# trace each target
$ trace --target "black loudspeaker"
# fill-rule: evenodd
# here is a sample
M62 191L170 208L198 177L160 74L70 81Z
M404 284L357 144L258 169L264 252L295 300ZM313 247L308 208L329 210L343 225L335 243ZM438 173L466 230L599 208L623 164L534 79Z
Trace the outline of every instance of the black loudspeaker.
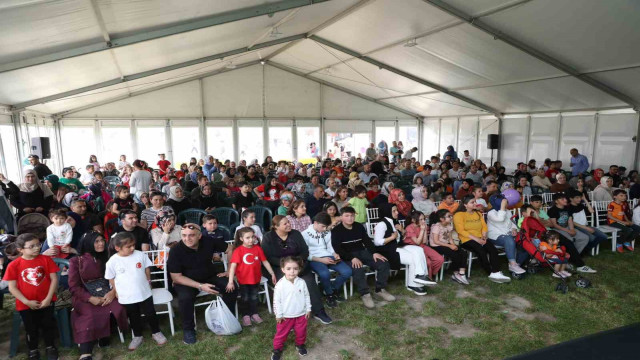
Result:
M492 149L490 150L499 149L499 135L497 134L488 134L487 143L487 149Z
M31 154L37 155L41 159L51 159L51 154L49 137L35 137L31 139Z

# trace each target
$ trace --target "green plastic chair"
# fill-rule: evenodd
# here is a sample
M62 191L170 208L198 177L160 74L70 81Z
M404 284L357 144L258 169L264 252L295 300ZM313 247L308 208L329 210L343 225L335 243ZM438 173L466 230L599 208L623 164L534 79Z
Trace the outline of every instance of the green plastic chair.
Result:
M208 213L203 210L195 208L191 208L182 211L178 214L177 221L178 225L183 225L187 223L194 223L202 226L202 217Z
M58 331L60 335L60 344L62 347L69 348L72 346L71 333L70 316L68 307L54 309L54 315L58 327ZM14 311L12 318L12 326L9 357L12 357L16 356L18 350L20 337L20 326L22 322L22 319L18 311ZM52 258L61 270L57 273L59 279L61 275L61 272L64 267L69 268L69 260L58 258Z
M229 207L219 207L212 211L211 215L215 215L218 220L219 225L229 226L234 223L240 221L240 216L238 212L234 209Z
M255 211L256 224L260 225L261 228L264 229L270 228L273 215L272 211L268 208L263 206L254 206L247 209Z

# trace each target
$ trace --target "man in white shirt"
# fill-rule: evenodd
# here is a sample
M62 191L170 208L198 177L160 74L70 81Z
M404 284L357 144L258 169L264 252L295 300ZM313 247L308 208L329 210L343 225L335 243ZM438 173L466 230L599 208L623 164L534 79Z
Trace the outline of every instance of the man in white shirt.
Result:
M374 173L371 173L371 166L370 164L366 164L363 166L363 170L364 171L359 174L359 178L363 181L364 184L368 184L371 180L373 178L378 176Z
M464 155L462 159L460 160L464 163L465 167L469 167L474 160L474 158L469 154L469 150L464 150Z
M414 153L417 152L418 148L416 147L414 147L406 151L403 155L403 159L410 159L412 158Z
M449 178L453 179L457 179L461 171L460 167L460 163L458 161L454 161L452 164L452 168L448 170L448 172Z
M94 182L95 178L93 174L95 170L94 165L90 164L86 166L86 173L83 173L80 178L81 183L86 186L90 185Z

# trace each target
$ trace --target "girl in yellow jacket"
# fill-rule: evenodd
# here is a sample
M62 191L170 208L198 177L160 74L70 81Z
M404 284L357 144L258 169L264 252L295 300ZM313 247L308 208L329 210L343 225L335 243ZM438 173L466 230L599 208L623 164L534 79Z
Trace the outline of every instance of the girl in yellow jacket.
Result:
M462 248L475 254L479 259L483 268L489 273L489 280L499 283L511 282L511 279L503 274L499 269L498 251L494 245L487 239L487 226L482 213L477 211L475 198L472 196L466 196L462 201L453 217L454 227L462 244Z

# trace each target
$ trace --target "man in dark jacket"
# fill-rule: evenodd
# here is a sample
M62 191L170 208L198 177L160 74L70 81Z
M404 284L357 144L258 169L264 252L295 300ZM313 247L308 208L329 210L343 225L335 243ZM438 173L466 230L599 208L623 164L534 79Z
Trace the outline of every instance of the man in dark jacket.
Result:
M40 180L43 180L45 176L52 174L52 171L44 164L39 162L39 156L34 154L28 156L28 158L30 163L33 167L36 172L37 175Z
M355 222L355 209L347 205L341 211L341 223L334 228L331 232L332 245L335 251L343 261L347 262L352 267L353 275L353 280L366 308L374 308L375 306L371 296L369 287L366 280L366 265L372 271L376 271L376 285L375 294L384 301L394 301L395 297L387 292L385 289L390 270L389 263L385 257L375 252L375 247L362 224Z

